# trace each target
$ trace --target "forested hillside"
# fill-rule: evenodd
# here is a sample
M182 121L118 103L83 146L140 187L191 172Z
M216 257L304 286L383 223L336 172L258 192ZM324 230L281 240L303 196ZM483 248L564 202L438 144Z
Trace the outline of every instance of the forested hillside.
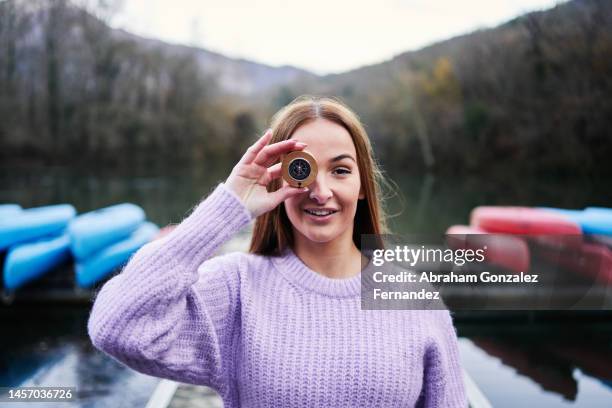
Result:
M210 160L236 156L246 140L257 133L255 116L264 117L256 104L245 99L309 73L292 67L273 67L242 60L235 60L204 50L141 38L123 31L111 29L104 21L109 18L105 10L84 10L65 0L8 0L0 3L0 153L4 161L34 160L57 164L90 163L94 160L98 165L124 163L131 166L135 162L187 163L191 160Z
M28 160L65 164L96 161L99 165L140 162L187 163L204 160L213 163L232 163L265 126L272 112L302 93L339 96L361 115L374 142L378 158L386 169L447 172L506 170L513 172L541 172L593 174L611 173L612 138L609 130L612 124L612 2L604 0L574 0L545 11L526 14L496 28L477 31L397 56L390 61L323 78L292 67L276 68L241 60L234 60L204 50L145 39L108 27L103 14L77 8L65 0L27 1L0 2L0 141L3 161Z
M471 170L478 171L501 168L513 171L529 170L574 173L611 172L612 138L612 2L604 0L575 0L546 11L527 14L494 29L482 30L433 45L421 50L400 55L388 62L325 78L317 83L307 81L282 91L288 98L315 88L317 92L340 95L362 115L382 157L394 167L431 168L453 171Z

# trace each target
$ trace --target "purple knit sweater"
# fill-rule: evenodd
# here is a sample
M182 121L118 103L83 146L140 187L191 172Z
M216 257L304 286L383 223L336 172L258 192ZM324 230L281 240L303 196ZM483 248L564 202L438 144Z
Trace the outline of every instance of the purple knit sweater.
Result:
M89 319L88 330L94 346L139 372L183 382L210 386L219 392L226 407L413 407L463 407L467 405L459 360L456 334L448 311L410 311L360 310L360 275L346 279L330 279L311 270L289 249L281 257L268 257L238 252L212 257L214 251L253 219L236 195L220 183L168 236L143 246L120 273L108 281L98 294Z

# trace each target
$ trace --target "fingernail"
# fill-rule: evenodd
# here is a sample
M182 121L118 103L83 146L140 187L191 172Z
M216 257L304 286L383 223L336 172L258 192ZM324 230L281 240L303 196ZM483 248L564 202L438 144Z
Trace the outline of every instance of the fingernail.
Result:
M306 143L300 142L296 142L295 145L297 147L306 147L307 145Z

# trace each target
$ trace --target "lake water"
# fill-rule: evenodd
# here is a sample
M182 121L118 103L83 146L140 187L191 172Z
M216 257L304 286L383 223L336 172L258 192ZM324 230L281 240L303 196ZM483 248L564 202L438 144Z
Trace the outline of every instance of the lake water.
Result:
M550 407L562 406L583 407L612 406L612 323L576 314L567 319L476 321L459 322L460 347L463 365L493 405L503 407L520 405ZM69 385L78 387L79 403L65 406L119 407L144 406L158 379L136 373L93 349L86 335L87 308L48 307L35 309L3 307L0 316L3 334L0 339L0 386L31 385ZM143 207L149 219L161 226L179 222L216 184L227 176L229 169L214 171L204 168L157 173L153 171L125 174L56 168L3 168L0 174L0 203L14 202L26 207L60 203L72 203L80 213L120 202L133 202ZM390 220L393 231L399 233L443 233L449 225L467 223L470 210L477 205L535 205L574 208L596 205L612 207L612 195L609 180L513 177L509 175L493 177L471 176L443 177L405 175L394 177L401 195L389 199L389 213L400 213Z

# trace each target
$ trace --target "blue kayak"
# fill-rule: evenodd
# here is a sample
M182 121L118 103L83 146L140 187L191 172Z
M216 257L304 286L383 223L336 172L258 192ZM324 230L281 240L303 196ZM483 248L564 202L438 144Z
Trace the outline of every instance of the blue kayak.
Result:
M21 206L17 204L1 204L0 207L0 222L7 217L11 217L23 211Z
M612 219L612 208L596 207L588 207L583 211L586 213L593 214L597 214L602 217L607 217L611 219Z
M68 232L71 239L71 249L76 259L83 260L110 245L129 237L145 220L145 213L139 206L128 203L124 203L104 208L83 214L71 221L68 227Z
M77 285L84 288L88 288L105 278L113 271L128 261L131 256L142 246L152 240L159 230L157 226L150 222L145 222L127 238L104 249L85 261L77 262L76 267L76 279Z
M583 233L591 235L600 235L607 236L612 235L612 209L597 207L589 207L584 210L574 210L551 208L541 208L547 211L556 213L564 216L570 219L580 225Z
M0 218L0 251L13 245L33 240L47 236L60 234L65 228L70 220L76 216L76 210L72 205L66 204L48 206L31 208L15 213L13 216Z
M43 239L14 246L9 249L4 265L3 270L4 287L9 290L14 290L39 277L70 258L70 253L69 248L70 240L67 234Z

